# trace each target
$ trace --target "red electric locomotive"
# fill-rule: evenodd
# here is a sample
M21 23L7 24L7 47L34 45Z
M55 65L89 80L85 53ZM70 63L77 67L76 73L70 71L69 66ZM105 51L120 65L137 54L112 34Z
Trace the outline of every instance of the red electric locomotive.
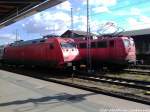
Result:
M78 55L79 55L79 52L75 43L73 39L65 38L54 37L50 38L46 38L38 39L27 41L18 41L9 45L5 47L3 57L3 62L11 64L31 65L44 66L50 67L53 68L63 68L71 64L73 60L76 60Z
M90 40L89 44L90 48L91 49L87 49L87 40L81 39L77 39L76 41L78 44L78 46L80 57L82 60L82 62L86 63L88 58L90 58L92 61L92 66L100 67L101 66L106 66L112 68L122 68L130 64L131 63L135 63L136 61L136 52L134 42L132 38L128 37L120 36L121 37L117 36L119 37L111 37L113 38L105 37L98 37L100 38Z

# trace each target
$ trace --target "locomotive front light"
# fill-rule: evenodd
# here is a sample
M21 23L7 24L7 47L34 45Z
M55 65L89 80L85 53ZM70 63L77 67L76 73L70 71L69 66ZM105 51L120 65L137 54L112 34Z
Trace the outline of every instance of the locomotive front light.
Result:
M73 66L72 65L71 61L70 63L67 63L68 68L69 67Z
M72 54L76 56L79 55L79 51L76 49L75 48L73 52L72 50Z
M69 53L64 51L63 54L64 57L68 57Z

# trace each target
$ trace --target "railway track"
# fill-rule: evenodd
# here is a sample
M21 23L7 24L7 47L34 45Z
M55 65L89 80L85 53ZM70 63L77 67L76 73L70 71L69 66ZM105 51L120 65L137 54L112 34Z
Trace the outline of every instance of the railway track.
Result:
M61 81L59 80L43 77L42 78L40 77L36 77L47 81L48 81L61 84L77 88L93 92L106 95L110 96L124 99L137 102L145 104L150 105L150 100L147 98L141 97L136 95L125 93L110 91L109 91L102 89L94 87L91 87L83 85L73 83Z
M137 74L137 75L139 74L142 75L140 74L145 75L150 75L150 70L146 70L138 69L124 69L124 73L125 72L133 74Z
M87 80L98 82L108 83L118 85L129 87L139 89L146 90L150 90L150 82L146 81L135 80L120 78L107 76L101 75L92 74L80 72L76 72L79 74L77 75L75 75L75 77Z
M29 75L32 77L40 79L47 81L53 82L56 83L65 85L81 89L97 93L107 95L114 97L120 98L128 100L137 102L145 104L150 105L150 99L148 98L143 97L128 93L119 92L106 90L95 87L91 87L87 85L88 86L80 84L79 84L72 82L68 82L60 80L59 80L56 78L51 78L46 76L42 77L44 76L35 76ZM85 80L90 80L95 81L95 78L94 80L90 78L89 78ZM84 78L82 77L82 79L86 79ZM81 77L80 78L81 80Z
M133 68L139 69L143 69L150 70L150 65L134 65Z
M106 83L117 85L128 87L133 88L145 90L148 90L149 92L150 88L150 82L148 81L137 80L122 78L115 77L102 75L101 74L97 74L84 72L78 71L74 71L74 73L73 77L76 78L87 80L92 81ZM72 71L61 71L61 75L63 74L65 76L70 77L73 76L69 74L72 74ZM60 74L57 70L55 73L55 75ZM66 74L67 72L67 76Z

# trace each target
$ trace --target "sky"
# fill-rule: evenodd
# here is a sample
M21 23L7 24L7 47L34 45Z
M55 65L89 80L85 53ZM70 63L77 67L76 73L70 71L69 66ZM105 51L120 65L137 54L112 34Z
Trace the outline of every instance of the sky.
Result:
M15 23L4 28L0 29L0 45L3 44L7 44L12 42L16 40L16 38L22 40L29 40L33 39L40 38L45 35L51 34L55 34L60 35L66 31L67 30L72 28L71 25L71 7L73 10L73 29L75 30L79 30L86 31L86 0L67 0L67 1L52 8L50 8L41 12L24 19ZM89 15L90 31L97 34L101 33L101 29L103 28L110 29L110 32L115 30L114 26L118 26L121 30L124 29L124 31L141 29L150 28L150 1L148 0L89 0Z

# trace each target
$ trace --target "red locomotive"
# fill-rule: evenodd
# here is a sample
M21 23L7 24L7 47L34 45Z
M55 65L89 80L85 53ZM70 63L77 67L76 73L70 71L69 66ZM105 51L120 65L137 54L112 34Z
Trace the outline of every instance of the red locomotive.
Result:
M124 67L130 63L135 63L136 61L136 52L134 42L132 38L128 37L121 36L115 37L109 38L111 37L107 37L103 36L105 37L100 37L96 39L93 39L88 42L90 44L87 44L87 40L83 39L76 39L77 44L78 42L78 47L80 55L80 57L82 60L82 62L86 63L89 57L92 61L92 66L100 67L101 66L105 66L109 67L120 68ZM91 46L90 47L90 49L87 49L87 45ZM115 66L116 65L118 66Z
M13 64L32 65L45 66L53 68L63 68L67 66L68 64L70 65L74 59L75 60L76 60L78 55L79 55L79 52L75 43L73 39L65 38L54 37L50 38L45 38L32 40L26 41L18 41L14 43L7 45L4 49L3 58L3 62L6 63Z

